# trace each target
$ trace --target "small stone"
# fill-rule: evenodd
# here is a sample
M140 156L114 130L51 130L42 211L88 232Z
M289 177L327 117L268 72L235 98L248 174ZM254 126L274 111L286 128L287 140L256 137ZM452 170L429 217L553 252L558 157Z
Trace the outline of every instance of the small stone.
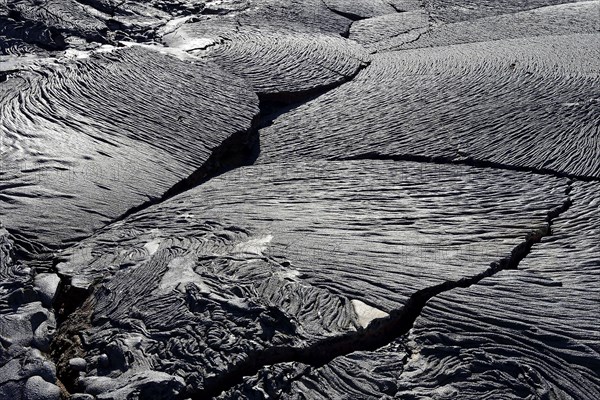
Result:
M14 381L18 381L21 377L19 376L20 368L20 362L16 359L12 359L4 365L0 367L0 386L2 386L8 382Z
M27 381L24 388L23 395L23 399L34 400L59 400L60 396L60 389L55 385L46 381L40 376L31 376Z
M42 302L32 302L19 307L14 313L0 315L0 337L8 338L11 345L29 346L34 345L36 340L40 339L39 335L43 333L41 329L38 333L38 337L36 338L32 329L37 329L42 323L48 319L48 311L42 307Z
M58 286L60 282L60 279L57 274L51 273L43 273L36 276L34 282L36 287L40 293L43 304L48 307L51 306L54 300Z
M70 400L94 400L94 396L90 394L78 393L76 394L72 394L69 399Z
M42 322L35 330L33 339L32 344L38 349L42 351L48 352L50 349L50 344L52 336L55 331L55 325L54 318L51 318L50 320Z
M78 371L85 371L87 364L86 360L80 357L76 357L69 360L69 365L73 370Z

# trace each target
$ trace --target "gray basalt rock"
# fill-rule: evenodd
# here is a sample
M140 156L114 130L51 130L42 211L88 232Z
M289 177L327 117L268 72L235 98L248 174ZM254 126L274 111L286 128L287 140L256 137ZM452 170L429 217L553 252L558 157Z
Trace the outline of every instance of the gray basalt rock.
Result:
M68 363L71 368L77 371L85 371L87 364L86 360L80 357L78 357L70 359Z
M583 1L574 3L563 4L537 8L532 10L481 18L473 20L435 26L415 40L407 40L401 41L394 38L376 44L377 49L395 49L422 48L438 46L446 46L455 44L501 40L550 35L588 34L598 32L598 9L599 5L597 1Z
M481 1L467 0L428 0L424 2L425 7L432 15L437 20L441 22L473 21L483 17L515 13L548 6L575 2L572 0L486 0Z
M543 239L521 263L519 270L493 277L482 285L443 295L431 302L412 331L416 356L407 366L409 373L402 376L399 398L413 392L423 397L443 398L433 392L432 387L439 387L442 374L449 378L443 383L449 392L468 394L467 398L475 398L484 393L512 398L534 392L552 398L571 398L592 399L600 396L600 347L597 342L600 324L596 311L600 296L597 285L600 268L598 257L599 188L597 183L575 183L571 195L573 205L553 221L552 236Z
M57 325L52 310L43 306L38 292L34 291L31 273L31 268L26 267L17 260L13 238L7 230L0 226L0 383L0 398L15 399L47 399L56 398L56 369L54 363L46 358L42 351L46 352L50 350L50 341Z
M46 381L39 376L31 376L27 381L24 388L23 395L24 399L39 400L58 400L60 397L60 392L59 388L55 385Z
M56 371L54 364L50 361L38 350L28 347L13 345L3 350L0 361L0 397L10 399L46 399L57 398Z
M384 349L354 357L346 356L317 369L300 364L285 368L281 365L269 367L224 394L222 398L251 398L261 391L286 398L294 398L301 392L308 397L335 397L354 392L360 397L376 398L387 395L398 399L411 398L444 399L456 397L475 399L487 396L510 399L525 398L535 393L541 397L589 399L597 398L600 392L598 331L600 323L595 312L599 297L597 282L600 265L598 261L597 239L599 188L597 183L575 183L570 194L572 205L552 222L552 235L543 238L519 264L519 270L505 271L468 288L449 291L430 300L408 336L397 341L397 356L406 355L397 363L388 362L385 368L370 369L371 364L380 362ZM355 371L371 371L364 384ZM391 376L395 385L390 393L384 385ZM258 378L268 376L268 380Z
M1 87L0 111L10 117L2 119L4 184L0 189L2 205L0 215L6 227L21 241L44 246L56 246L90 233L123 213L152 199L159 198L172 187L202 168L216 168L217 164L209 159L225 141L242 154L251 141L254 119L258 112L256 95L239 79L211 63L203 61L184 61L148 48L135 47L95 55L79 61L66 61L50 68L42 67L40 73L22 73L11 77Z
M306 96L346 82L356 75L368 63L368 56L361 46L338 35L319 32L299 32L292 27L280 28L270 25L247 24L241 25L238 20L213 18L208 20L185 24L172 33L165 36L163 40L167 45L185 50L213 61L225 70L238 76L249 82L255 92L264 100L283 102L292 102Z
M217 177L199 187L118 222L65 252L56 268L70 280L92 294L59 333L54 351L57 357L71 357L75 353L89 361L106 351L107 361L73 384L80 390L112 398L131 389L130 378L154 371L183 379L192 396L211 396L226 388L226 383L269 363L318 358L313 349L333 337L348 337L349 343L375 320L387 317L387 313L401 307L415 291L487 270L490 264L506 256L531 232L544 228L547 214L564 202L565 180L512 172L463 167L443 168L412 163L352 161L348 162L283 164L248 167ZM69 337L78 331L85 339L75 346ZM224 189L233 187L244 188L224 196ZM309 189L311 198L302 196Z
M596 399L600 398L599 293L600 200L599 1L555 0L152 0L0 0L0 398L13 400L62 399L97 400L298 399Z
M43 302L46 307L51 307L52 304L55 298L57 289L60 282L60 278L56 274L50 273L40 273L35 276L34 280L34 284L37 290L39 290Z
M598 127L599 104L595 95L600 77L598 34L578 34L495 41L493 48L488 42L386 53L373 56L371 65L350 82L298 107L275 120L271 126L261 130L261 155L258 162L270 162L280 160L374 158L433 160L527 169L592 178L600 178L600 166L596 142L591 141Z
M597 32L598 1L584 1L580 2L543 7L536 9L495 16L487 16L478 19L445 24L436 22L425 9L380 16L354 22L350 29L350 38L362 44L374 52L381 52L417 48L439 47L465 43L482 42L550 35L588 34Z
M72 394L69 399L72 400L95 400L94 396L90 394L80 393L76 393L78 394Z

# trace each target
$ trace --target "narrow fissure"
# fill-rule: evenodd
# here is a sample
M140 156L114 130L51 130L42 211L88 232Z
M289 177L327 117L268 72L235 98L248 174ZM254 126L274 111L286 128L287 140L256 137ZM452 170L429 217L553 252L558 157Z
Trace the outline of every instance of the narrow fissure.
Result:
M539 243L543 237L551 235L551 228L553 220L569 209L572 203L569 197L562 204L547 213L546 226L529 233L524 240L513 249L509 255L493 263L484 271L476 275L446 282L415 292L401 308L391 311L388 317L374 320L366 328L362 330L324 339L305 347L277 346L249 354L243 362L233 366L226 372L207 381L202 389L188 393L187 396L193 399L204 399L220 395L242 382L244 377L256 375L262 368L282 363L297 362L314 367L321 367L338 357L358 351L375 351L408 333L430 299L442 293L459 288L465 288L477 284L482 280L504 270L518 269L519 264L530 252L535 243Z
M259 151L258 130L260 116L260 112L252 120L250 129L236 133L225 140L213 150L206 162L200 167L188 176L175 184L165 192L162 196L143 203L130 209L107 225L124 219L132 214L152 206L163 202L175 196L200 185L215 177L234 169L254 163Z
M368 17L363 17L349 12L345 12L332 8L323 0L322 2L327 9L333 13L343 17L350 20L354 22L355 21L361 20L368 19Z
M398 13L403 13L408 11L406 10L401 8L392 1L387 1L386 3L390 6Z
M260 153L260 139L259 130L271 124L274 119L354 79L358 73L370 64L366 63L359 67L355 73L344 80L330 85L299 92L280 92L272 94L258 94L259 102L259 113L253 118L250 129L235 134L228 138L215 148L206 162L199 168L187 177L175 184L160 197L150 200L132 208L106 225L122 220L135 213L157 204L161 203L177 195L199 186L216 177L225 173L241 167L253 165Z
M359 73L370 65L370 61L364 61L352 75L344 76L342 80L326 85L313 88L298 92L281 92L265 94L259 94L260 106L259 104L261 119L260 117L259 130L272 124L275 119L325 94L330 91L343 85L353 80Z
M349 38L351 26L355 22L362 19L366 19L353 14L348 14L342 13L329 7L325 1L326 0L321 0L321 1L326 9L335 14L343 17L349 20L350 21L347 26L345 30L345 31L338 33L344 38Z
M488 168L521 172L526 172L541 175L548 175L556 177L587 182L600 182L600 177L568 173L547 168L539 168L506 164L492 161L475 159L471 157L465 158L457 158L442 156L426 156L409 154L389 155L372 152L345 157L330 157L329 161L378 160L405 161L426 163L469 166L479 168Z
M175 196L201 185L218 176L241 167L253 165L260 153L260 134L259 130L270 125L278 117L317 98L338 87L353 80L370 63L364 63L354 73L343 80L324 86L299 92L280 92L273 94L257 94L259 101L259 112L254 116L249 129L235 133L223 141L220 145L213 149L208 159L195 171L172 186L160 196L149 200L131 208L109 222L100 230L133 214L165 201ZM54 252L58 252L90 236L85 236L71 239L63 246L51 249ZM22 255L25 261L31 261L32 255L24 251ZM17 244L25 248L34 244L21 243L17 239Z
M84 356L83 343L81 333L90 327L94 301L92 294L95 286L91 286L88 290L74 288L67 279L61 278L54 305L57 322L56 333L51 342L49 357L56 367L57 382L61 390L61 398L67 400L72 393L77 392L77 386L78 372L69 367L68 362L72 358Z

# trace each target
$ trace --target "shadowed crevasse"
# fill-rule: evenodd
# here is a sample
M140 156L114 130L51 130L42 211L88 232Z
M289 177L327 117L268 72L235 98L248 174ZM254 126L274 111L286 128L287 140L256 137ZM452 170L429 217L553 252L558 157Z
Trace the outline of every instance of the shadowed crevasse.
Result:
M258 129L260 117L260 113L255 115L251 123L251 128L237 133L228 138L215 148L206 162L199 168L187 177L175 184L164 193L160 198L152 199L137 206L132 208L111 222L120 221L132 214L164 201L170 198L202 184L212 178L239 167L247 165L252 165L258 154L259 150Z
M366 61L351 75L346 77L340 82L335 82L325 86L317 87L307 90L299 92L284 92L257 94L259 99L260 117L259 130L272 124L275 119L325 94L330 91L343 85L353 80L360 72L369 67L370 62ZM259 154L261 148L257 148L256 157L252 160L255 161Z

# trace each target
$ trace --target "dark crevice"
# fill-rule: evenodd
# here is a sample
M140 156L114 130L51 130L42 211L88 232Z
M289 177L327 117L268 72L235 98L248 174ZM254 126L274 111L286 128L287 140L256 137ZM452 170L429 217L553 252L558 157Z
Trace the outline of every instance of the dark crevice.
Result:
M308 102L343 84L352 79L353 76L345 78L339 82L335 82L328 85L320 86L312 88L299 92L291 92L283 91L272 93L263 93L259 94L261 114L261 122L260 127L264 127L264 120L268 119L275 113L279 115L292 110L300 105Z
M94 232L98 232L115 222L120 221L135 213L157 204L202 184L220 175L240 167L253 165L260 153L260 145L259 130L271 124L274 119L304 104L353 79L362 70L368 66L369 62L364 62L354 73L337 82L298 92L281 92L270 94L258 94L259 100L259 112L253 117L249 129L234 133L217 147L213 148L210 156L200 167L185 178L176 183L160 196L151 199L129 209L122 214L116 217ZM45 247L38 243L36 236L14 231L7 228L15 238L19 259L31 266L38 264L46 269L53 259L55 254L91 236L85 235L70 238L61 244L50 247Z
M277 96L269 98L271 96L260 96L261 101L260 102L261 116L259 124L259 129L262 129L271 125L275 119L301 106L306 103L315 99L326 93L329 89L322 90L316 90L311 94L307 94L307 96L299 100L287 102L283 101L277 101Z
M91 294L92 290L89 288L86 289L72 285L71 278L59 274L60 280L53 303L53 307L58 327L73 313L78 309Z
M340 33L340 36L346 39L348 39L350 35L350 31L352 24L350 24L344 32Z
M206 380L203 389L185 394L193 399L204 399L217 396L242 383L244 377L256 375L262 368L282 363L296 362L315 367L322 367L336 358L358 351L374 351L407 334L429 300L442 293L459 288L465 288L477 284L482 280L504 270L516 270L523 259L529 254L534 244L539 243L542 238L551 234L552 220L569 209L572 201L568 198L563 204L547 213L546 226L526 234L525 240L516 246L509 255L493 263L484 271L476 275L446 282L415 292L401 308L391 311L388 317L374 320L364 329L321 340L306 347L276 346L248 354L245 360L235 365L230 366L228 370L218 376Z
M202 184L220 175L240 167L253 165L260 153L260 144L259 129L271 124L275 118L318 97L335 88L354 79L358 73L368 66L370 62L364 62L354 73L337 82L303 91L258 94L259 102L259 113L255 115L248 130L237 132L222 142L218 147L214 148L208 160L199 168L190 175L174 185L160 197L154 198L130 209L107 224L107 226L115 222L120 221L135 213L166 200Z
M124 219L132 214L164 201L204 183L211 179L234 169L244 166L253 164L260 152L258 134L258 130L260 114L256 114L252 120L250 129L233 134L216 147L203 165L187 177L176 183L161 196L143 203L130 209L107 225Z
M57 316L57 329L50 345L50 358L56 365L57 378L61 386L61 398L65 400L69 398L70 394L78 392L78 383L79 373L69 366L69 360L76 357L85 357L82 333L91 327L91 319L95 302L95 298L91 295L95 288L95 284L86 290L72 286L69 278L61 276L61 281L58 288L54 305L55 312Z
M344 38L349 38L351 26L352 26L353 22L364 19L368 19L367 18L358 16L358 15L348 13L344 13L329 7L324 0L321 0L325 8L331 12L337 15L339 15L349 20L350 21L347 26L345 30L345 31L338 33Z
M59 275L61 280L58 286L53 304L53 310L56 318L57 330L51 342L49 358L56 365L57 378L61 388L61 398L67 400L71 394L77 392L77 380L79 376L78 372L68 366L68 361L72 358L83 356L82 341L80 334L89 327L93 308L84 304L91 303L94 286L84 289L72 285L70 277Z
M324 2L323 2L328 10L338 15L350 20L354 22L357 21L361 20L368 19L368 17L364 17L359 15L347 12L344 12L330 7Z
M492 161L475 159L471 157L455 158L447 156L429 156L409 154L388 155L375 152L371 152L345 157L335 157L329 158L329 161L378 160L405 161L440 164L463 165L480 168L488 168L506 170L553 176L559 178L564 178L588 182L600 182L600 177L568 173L547 168L539 168L506 164Z
M389 2L385 2L390 6L398 13L403 13L408 11L410 10L403 9L401 8L397 5L392 2L387 1Z
M304 104L309 102L342 85L353 80L361 71L370 65L370 61L364 61L352 75L345 76L339 81L325 85L312 88L303 91L291 92L283 92L259 94L261 117L259 127L261 129L271 125L274 120L280 116L293 110Z

